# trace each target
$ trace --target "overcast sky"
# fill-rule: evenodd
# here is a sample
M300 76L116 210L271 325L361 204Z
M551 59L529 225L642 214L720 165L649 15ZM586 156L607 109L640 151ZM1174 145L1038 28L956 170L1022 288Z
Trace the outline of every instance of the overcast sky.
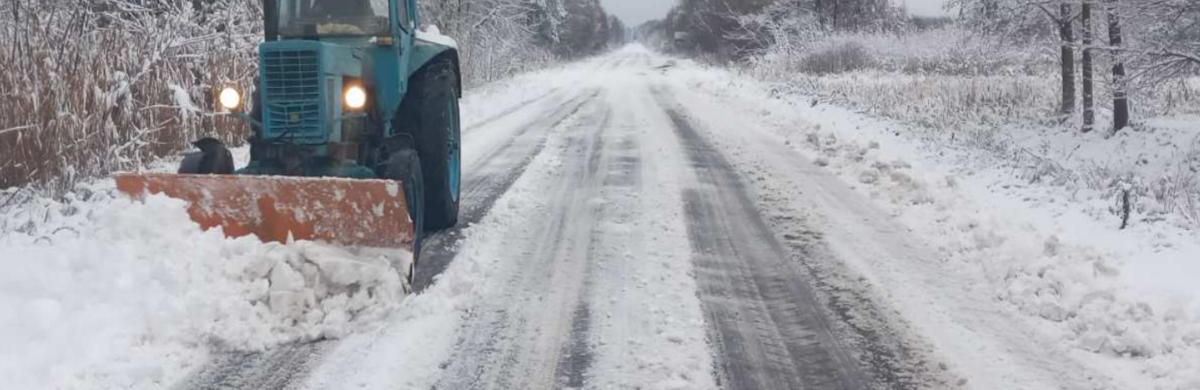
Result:
M627 26L634 27L651 19L661 19L678 0L602 0L604 7L609 13L618 16ZM912 14L926 16L943 15L946 13L940 9L945 0L907 0L907 6ZM899 4L906 0L892 0Z

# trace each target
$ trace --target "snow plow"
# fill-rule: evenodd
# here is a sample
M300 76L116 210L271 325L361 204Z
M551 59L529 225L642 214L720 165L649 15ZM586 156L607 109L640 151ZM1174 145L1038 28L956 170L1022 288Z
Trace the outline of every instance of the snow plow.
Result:
M283 178L231 175L120 174L115 177L119 191L138 197L144 194L160 194L189 201L188 215L205 230L220 227L225 235L232 237L254 235L264 241L286 243L293 240L323 241L346 247L400 248L412 246L414 228L404 196L397 182L381 180L330 180L322 179L294 180Z
M206 138L193 143L199 150L186 156L177 173L128 173L115 176L119 190L135 198L157 193L186 201L190 217L203 229L219 228L230 237L254 235L264 241L314 240L346 247L399 248L411 250L416 267L423 231L452 227L457 223L460 188L460 128L458 100L461 96L458 56L454 41L435 32L419 32L416 0L263 0L265 41L259 46L259 73L251 93L230 85L215 96L221 112L250 122L250 161L236 170L229 150L217 139Z

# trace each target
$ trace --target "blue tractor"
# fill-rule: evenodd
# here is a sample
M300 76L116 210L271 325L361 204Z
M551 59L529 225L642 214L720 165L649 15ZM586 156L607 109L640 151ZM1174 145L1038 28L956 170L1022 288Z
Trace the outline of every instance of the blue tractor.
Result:
M192 218L204 228L221 227L228 236L256 235L265 241L318 240L353 247L407 248L413 254L409 267L415 267L423 231L453 227L457 223L461 180L461 141L459 105L462 89L456 43L434 31L420 31L416 0L264 0L265 38L259 49L259 77L251 93L231 86L220 91L217 100L225 110L252 123L249 164L235 171L230 152L216 139L197 140L198 151L186 156L177 174L118 174L118 188L135 197L158 192L188 201Z

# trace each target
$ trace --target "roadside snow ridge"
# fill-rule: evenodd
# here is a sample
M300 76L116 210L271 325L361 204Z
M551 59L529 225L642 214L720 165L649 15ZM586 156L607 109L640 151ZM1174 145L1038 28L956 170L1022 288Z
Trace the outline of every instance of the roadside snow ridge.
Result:
M61 202L40 200L0 213L0 304L0 346L0 388L160 388L177 380L213 350L258 350L282 343L341 337L384 318L404 296L404 287L392 264L406 265L412 254L375 250L356 254L314 242L263 243L250 236L231 240L215 229L203 233L187 216L185 202L160 196L148 197L144 204L125 199L108 188L95 189L88 200L71 199Z

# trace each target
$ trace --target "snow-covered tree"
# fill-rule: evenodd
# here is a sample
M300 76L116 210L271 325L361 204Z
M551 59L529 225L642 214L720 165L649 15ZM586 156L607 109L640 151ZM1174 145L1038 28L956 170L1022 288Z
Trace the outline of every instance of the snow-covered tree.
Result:
M1110 70L1107 79L1108 92L1112 97L1113 129L1118 130L1127 126L1132 116L1129 95L1140 91L1151 92L1165 84L1182 81L1200 73L1200 3L1188 0L951 0L950 6L960 11L960 22L984 37L996 38L1011 44L1024 44L1035 48L1050 45L1049 31L1057 32L1055 45L1061 53L1062 97L1060 113L1067 115L1074 111L1076 103L1076 52L1081 52L1091 64L1084 64L1084 73L1097 62L1106 63ZM1088 86L1085 80L1084 123L1089 121ZM1076 42L1076 31L1096 39L1084 43ZM1083 6L1089 9L1089 29L1083 26Z

